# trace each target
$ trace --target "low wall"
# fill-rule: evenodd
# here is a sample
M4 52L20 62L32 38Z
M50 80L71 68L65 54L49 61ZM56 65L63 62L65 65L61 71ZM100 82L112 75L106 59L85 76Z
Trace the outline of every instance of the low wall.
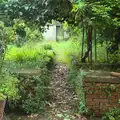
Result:
M95 113L96 116L100 116L102 115L110 109L114 107L120 107L120 79L116 77L111 76L110 73L106 72L94 71L90 72L88 73L90 74L86 74L84 78L84 84L85 96L85 100L87 108L92 112Z
M6 101L4 100L0 100L0 120L2 120L3 117L4 109Z

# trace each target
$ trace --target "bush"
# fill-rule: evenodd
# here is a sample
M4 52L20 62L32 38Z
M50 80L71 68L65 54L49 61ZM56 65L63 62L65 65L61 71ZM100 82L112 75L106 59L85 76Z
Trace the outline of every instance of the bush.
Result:
M6 57L5 55L6 64L8 60L9 62L13 63L9 65L10 69L13 65L16 68L40 68L46 66L50 67L49 66L51 65L52 66L54 61L54 57L55 55L53 50L46 50L41 46L43 45L39 46L39 48L35 46L30 46L28 45L30 44L26 45L20 48L14 46L10 48L7 52Z
M80 113L87 113L88 111L87 107L86 109L85 100L85 94L84 96L85 93L83 85L83 78L85 74L85 72L81 70L72 69L72 71L71 69L68 75L68 82L71 87L73 87L79 99L79 104L78 108Z
M14 19L13 23L9 23L11 24L8 26L0 23L0 26L1 24L4 29L5 29L6 33L7 36L5 36L8 42L12 42L10 43L13 44L19 47L22 47L25 43L29 41L29 42L34 41L34 42L43 41L43 37L42 34L38 28L39 27L32 26L32 28L27 24L26 24L24 20L18 19Z
M8 74L3 74L3 72L0 76L0 92L1 96L5 96L8 97L8 100L18 99L19 97L18 92L18 88L17 88L19 83L18 79L15 77L13 77Z
M27 45L20 48L14 47L10 48L7 53L5 59L6 60L4 65L9 66L11 72L12 69L13 73L14 74L15 74L13 70L14 68L16 72L16 69L25 70L27 69L29 72L29 69L34 71L35 70L40 70L40 74L35 75L31 73L32 74L27 75L27 73L25 73L26 71L23 72L26 74L25 76L18 73L17 75L16 73L16 77L18 77L19 81L19 95L21 96L20 100L11 101L10 104L11 108L17 108L17 110L21 110L27 113L38 113L44 110L46 103L49 97L49 92L47 88L48 84L49 86L50 76L50 72L49 70L54 63L54 57L53 50L45 50L42 46L36 47Z
M18 88L19 86L19 95L21 96L20 100L14 101L13 100L10 104L12 109L13 108L17 108L17 110L21 110L25 112L26 113L36 113L43 112L46 104L47 99L48 101L49 96L49 92L47 88L48 84L49 86L50 79L50 75L49 71L45 68L44 68L40 70L40 75L28 75L30 76L26 75L26 76L17 75L20 82Z
M54 41L52 45L54 52L55 50L56 56L57 54L56 60L59 62L66 63L69 67L73 66L72 61L76 61L80 60L76 58L80 58L80 45L79 41L75 40L76 41L68 40L70 41L58 42L60 43L55 42Z
M52 50L52 46L49 44L44 44L43 46L45 50Z
M114 108L112 109L111 109L106 113L105 114L102 118L102 120L119 120L120 118L120 108Z

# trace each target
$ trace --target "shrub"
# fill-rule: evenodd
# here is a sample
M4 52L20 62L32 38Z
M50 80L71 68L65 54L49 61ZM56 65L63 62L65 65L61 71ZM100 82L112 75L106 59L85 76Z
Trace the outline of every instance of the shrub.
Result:
M5 57L6 62L7 64L7 60L8 61L12 62L11 66L15 65L13 66L16 68L40 68L48 65L49 63L52 67L54 61L54 57L55 55L53 50L46 50L41 46L40 45L38 49L38 47L30 46L28 45L30 44L26 45L20 48L14 47L10 48L7 53ZM10 65L9 67L11 68Z
M19 95L21 96L20 100L11 101L10 104L11 108L16 108L23 111L27 113L38 113L44 110L45 104L48 99L49 95L49 90L48 92L47 86L49 85L50 77L50 72L49 70L52 65L53 67L54 62L53 61L54 57L53 50L45 50L41 45L38 49L38 47L33 48L35 47L33 46L34 47L27 45L20 48L14 47L9 50L6 55L5 60L5 64L8 68L8 64L11 72L11 69L13 72L13 74L15 74L13 70L12 69L19 69L19 67L21 71L21 68L25 70L26 70L26 68L29 72L29 69L34 71L34 69L36 70L40 70L40 74L35 75L31 73L32 74L27 75L27 72L25 76L18 73L16 76L19 80ZM8 63L10 62L11 64ZM27 71L23 71L25 72Z
M43 46L45 50L52 50L52 46L49 44L44 44Z
M76 61L80 60L76 58L81 58L79 57L80 55L80 45L79 41L75 40L76 41L68 40L70 41L58 42L60 43L53 42L52 46L54 51L55 51L56 55L57 55L56 60L59 62L66 63L69 67L73 66L72 63L72 61Z
M120 108L113 108L111 109L107 112L105 114L102 118L102 120L119 120L120 118Z
M43 37L40 31L37 27L33 26L35 27L32 26L32 28L27 24L26 24L24 20L18 19L14 19L14 20L11 25L11 22L9 26L3 24L5 23L0 24L5 29L6 33L7 36L4 36L7 38L4 40L8 40L7 41L12 43L10 44L14 44L18 46L18 47L22 47L25 43L29 41L29 42L34 41L34 42L43 41Z
M47 87L49 84L50 79L50 75L49 71L45 68L44 68L40 70L40 75L33 75L25 76L17 75L20 82L19 85L19 95L21 96L20 100L15 101L11 102L11 106L15 108L19 108L19 110L21 110L27 113L38 113L44 111L44 110L46 103L47 99L48 101L49 96L49 92L47 88ZM18 104L13 104L16 103Z
M85 93L83 85L83 78L85 74L85 72L81 70L72 69L72 71L71 69L68 75L68 81L69 85L73 87L79 99L79 104L78 108L80 113L87 113L88 111L87 107L86 109L85 101L85 97L84 93Z
M11 99L18 99L19 98L18 91L18 87L17 89L18 83L19 83L17 78L15 77L13 77L7 74L3 74L1 75L0 76L0 92L1 96L5 96L8 97L9 101Z

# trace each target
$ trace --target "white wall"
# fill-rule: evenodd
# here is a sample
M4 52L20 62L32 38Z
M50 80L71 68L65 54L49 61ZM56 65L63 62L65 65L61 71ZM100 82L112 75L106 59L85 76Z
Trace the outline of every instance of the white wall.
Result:
M53 26L49 26L49 29L45 29L47 30L43 33L43 37L47 40L56 40L56 25L51 25ZM46 28L47 28L47 27L46 26Z
M58 31L60 30L56 31L56 27L57 29L56 25L50 25L48 30L46 26L45 29L46 27L46 30L43 34L44 39L49 40L55 40L55 42L57 38L61 38L64 39L69 38L69 34L68 33L64 31L63 36L61 34L61 36L57 33L55 32L60 32Z

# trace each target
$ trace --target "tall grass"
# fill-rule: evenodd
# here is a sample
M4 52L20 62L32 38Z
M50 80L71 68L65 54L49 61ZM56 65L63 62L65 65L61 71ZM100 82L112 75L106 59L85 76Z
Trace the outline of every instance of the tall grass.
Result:
M56 62L61 62L67 64L69 66L71 66L75 60L76 61L79 63L81 62L81 50L82 50L81 46L81 42L77 39L71 39L67 41L55 42L57 41L53 41L35 42L27 42L23 47L19 48L15 46L10 46L8 47L8 51L5 58L7 60L18 60L22 59L24 60L29 58L30 59L34 58L39 54L43 56L45 54L49 54L50 57L54 56L52 51L54 51L56 55L57 56L55 58ZM106 48L106 44L104 42L102 45L98 43L97 46L97 61L95 62L99 63L102 62L100 63L106 62L107 58ZM93 44L93 63L95 59L95 54L94 47L95 47ZM44 48L44 45L53 50L46 51ZM87 46L85 45L84 49L84 53L86 52ZM115 58L112 58L109 62L109 64L111 60ZM40 59L42 58L37 58Z
M53 43L52 42L52 46L55 52L56 52L57 58L56 56L56 61L65 63L70 64L71 64L71 62L74 57L79 55L80 57L80 45L78 41L73 42L75 41L63 41L65 42Z

